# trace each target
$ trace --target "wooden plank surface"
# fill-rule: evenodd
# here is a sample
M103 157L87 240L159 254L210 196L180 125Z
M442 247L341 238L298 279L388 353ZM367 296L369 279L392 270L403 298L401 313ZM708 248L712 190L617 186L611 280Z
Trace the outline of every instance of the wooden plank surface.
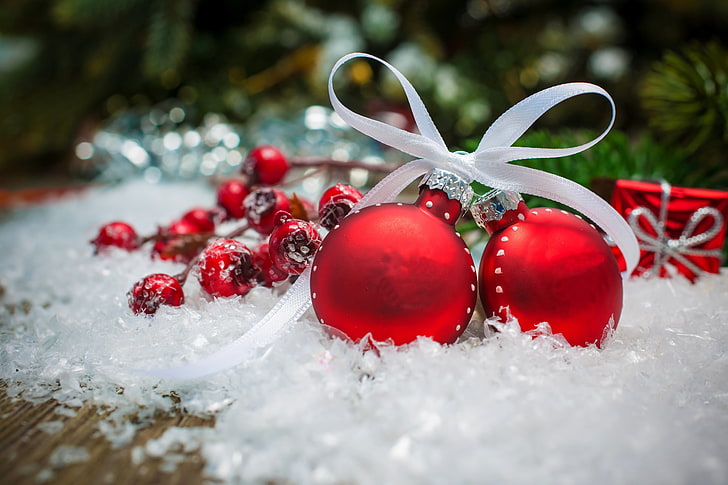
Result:
M133 447L144 445L148 440L158 438L170 427L211 427L215 420L186 415L176 416L164 415L156 416L154 424L139 431L130 445L115 450L98 430L98 424L103 418L103 412L92 406L85 406L76 410L75 416L57 412L60 406L53 400L35 405L26 401L15 401L7 396L4 387L0 387L0 484L10 484L19 485L44 483L57 484L112 484L116 485L179 484L193 484L214 483L203 478L203 460L198 452L186 453L184 461L171 472L165 470L161 459L145 458L144 463L134 464L132 458ZM72 453L77 447L83 447L88 453L88 457L80 463L58 466L59 457L65 451ZM63 427L55 433L50 431L61 424L46 424L60 421Z

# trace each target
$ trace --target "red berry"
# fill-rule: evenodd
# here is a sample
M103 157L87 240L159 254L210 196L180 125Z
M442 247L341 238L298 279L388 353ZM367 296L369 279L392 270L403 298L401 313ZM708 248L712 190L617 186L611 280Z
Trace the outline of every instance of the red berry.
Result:
M269 250L271 258L276 266L291 274L301 274L310 263L321 242L321 237L314 225L306 221L295 219L289 219L276 227L271 234L269 241Z
M158 232L160 238L154 245L152 251L152 256L164 260L180 262L188 262L195 256L197 249L193 244L188 248L183 238L176 238L170 236L179 235L188 235L201 233L198 226L184 219L173 221L167 228L160 228Z
M207 233L214 232L215 226L215 211L202 208L194 208L185 213L180 220L198 227L197 228L200 233Z
M265 235L271 233L276 223L276 214L280 211L290 212L290 203L285 193L278 189L270 187L260 187L252 191L245 199L244 203L247 221L251 227L258 232Z
M282 181L290 167L289 163L283 154L276 148L272 146L260 146L251 151L245 161L242 168L243 172L250 177L252 184L271 185L275 185Z
M103 252L110 247L115 247L130 251L140 248L140 240L134 228L128 224L120 221L115 221L102 226L96 238L90 242L95 246L95 253Z
M220 185L217 191L217 204L224 209L228 217L238 219L245 217L245 208L243 204L244 200L250 192L249 188L240 180L232 179L224 182Z
M161 305L174 306L180 306L184 301L184 294L180 282L175 278L169 275L161 273L149 275L138 281L128 293L128 302L130 307L135 314L145 313L146 314L154 314Z
M227 297L237 295L244 295L256 284L255 279L258 273L257 269L253 264L253 256L249 248L239 241L231 239L219 239L208 245L200 255L198 263L198 280L202 288L210 295L214 297Z
M318 213L321 225L329 230L338 225L351 210L355 204L359 202L363 196L359 190L352 186L340 183L331 187L324 192L319 202L319 208Z
M253 250L253 262L259 271L257 277L258 284L268 287L272 287L274 283L282 281L288 278L289 274L276 266L273 262L270 255L268 243L263 243Z

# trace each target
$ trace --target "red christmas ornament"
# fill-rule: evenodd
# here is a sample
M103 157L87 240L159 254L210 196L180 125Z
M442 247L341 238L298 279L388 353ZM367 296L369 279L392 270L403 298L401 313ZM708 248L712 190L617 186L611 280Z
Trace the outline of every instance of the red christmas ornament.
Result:
M399 203L377 204L352 213L327 235L313 260L310 284L313 307L321 323L336 333L341 333L357 342L368 334L376 341L391 340L395 345L405 344L423 335L441 343L452 343L463 333L475 308L477 274L470 252L463 241L454 230L453 225L472 198L472 193L467 183L451 174L435 169L423 182L419 198L414 205Z
M511 316L517 318L523 331L534 330L539 323L548 322L554 334L562 334L571 345L585 346L595 343L601 347L609 333L617 326L621 313L623 292L621 275L613 253L596 229L577 216L562 210L547 208L529 210L517 193L501 192L473 206L473 213L478 223L490 233L491 237L484 251L479 270L481 299L487 316L495 315L504 320Z

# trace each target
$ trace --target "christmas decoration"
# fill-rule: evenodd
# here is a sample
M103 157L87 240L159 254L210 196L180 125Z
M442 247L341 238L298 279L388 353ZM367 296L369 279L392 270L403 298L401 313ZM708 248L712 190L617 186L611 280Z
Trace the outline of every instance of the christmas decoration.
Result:
M166 227L160 227L157 235L157 239L152 249L152 256L158 259L185 263L190 261L197 254L198 246L188 244L191 240L180 236L198 235L202 233L197 223L193 221L189 219L183 219L175 220Z
M250 152L243 165L242 170L244 174L248 175L251 184L274 185L281 182L290 169L290 164L281 151L272 146L266 146L257 147Z
M354 187L344 184L336 184L324 192L320 198L318 212L320 223L326 229L332 229L341 222L356 204L360 201L363 196L359 190Z
M263 243L253 250L253 263L259 270L257 277L258 284L267 287L273 287L274 283L280 282L286 280L290 274L277 267L273 262L269 249L269 243Z
M270 187L259 187L251 192L243 201L246 218L251 227L261 234L266 235L270 234L275 226L277 214L281 211L286 212L290 212L290 203L288 198L284 192L276 188Z
M131 225L121 221L114 221L101 227L96 238L90 242L94 245L96 253L104 252L111 247L115 247L130 251L137 249L140 245L140 239L135 230Z
M476 220L491 236L482 256L479 271L480 295L487 316L497 315L503 320L513 317L517 319L523 331L536 331L542 322L547 322L553 334L560 334L572 345L603 344L619 322L622 306L622 281L615 257L599 232L580 218L566 211L548 208L529 210L518 194L497 191L481 198L471 209Z
M198 263L199 274L198 279L200 286L212 297L227 297L237 295L246 295L254 285L258 273L253 263L253 257L250 249L241 242L233 239L220 239L207 246L200 255Z
M388 63L368 54L355 53L342 57L335 65L329 78L329 95L335 111L347 124L381 142L418 158L391 173L365 194L345 219L326 236L313 261L265 317L238 339L200 361L179 367L150 371L153 375L177 378L195 378L226 369L255 356L260 348L270 345L306 311L312 302L321 323L356 340L368 334L375 339L390 339L396 343L406 343L419 336L429 336L441 342L450 342L457 338L473 307L468 308L468 301L475 301L475 266L462 263L468 252L448 223L457 219L466 201L448 198L465 191L457 188L475 181L489 187L545 197L573 207L600 226L624 251L628 272L633 269L638 257L638 245L626 221L604 200L579 184L552 174L508 163L520 159L568 156L586 150L604 138L614 122L614 104L608 93L597 86L585 83L559 85L534 94L508 110L488 129L474 153L450 152L414 88L400 72ZM386 123L368 118L351 111L335 95L333 77L342 64L356 58L368 58L381 63L392 72L403 88L412 110L418 133L408 132ZM540 148L511 146L536 120L552 107L569 98L588 93L599 94L609 101L612 111L609 127L591 141L569 148ZM417 205L391 203L411 182L434 169L433 179L428 178ZM246 215L252 224L248 199L255 197L252 192L246 199ZM424 313L418 305L438 311ZM440 185L440 174L448 172ZM469 277L463 273L468 266Z
M155 313L161 305L172 306L180 306L184 301L184 295L182 287L178 279L172 276L161 273L155 273L147 276L138 281L128 293L129 306L135 314L144 313L150 315Z
M472 191L467 183L453 174L435 168L423 181L419 198L414 205L400 203L379 204L354 212L328 235L314 258L311 275L311 296L314 309L321 323L337 330L356 341L370 334L375 341L390 340L396 344L408 343L420 336L430 337L441 343L453 343L466 328L476 304L476 273L474 264L466 245L454 230L453 225L472 199Z
M655 183L626 180L617 180L611 201L616 210L625 217L636 235L640 246L640 259L633 275L647 277L653 276L668 277L679 274L694 282L703 273L718 273L721 265L721 249L724 243L728 216L728 192L707 189L674 187L666 183Z
M300 274L306 269L321 243L321 236L312 223L298 219L289 218L276 226L269 238L269 251L271 259L275 266L289 274Z
M217 190L217 202L219 206L223 208L228 218L239 219L245 217L245 207L243 202L250 192L249 188L243 181L235 179L229 179L220 184Z

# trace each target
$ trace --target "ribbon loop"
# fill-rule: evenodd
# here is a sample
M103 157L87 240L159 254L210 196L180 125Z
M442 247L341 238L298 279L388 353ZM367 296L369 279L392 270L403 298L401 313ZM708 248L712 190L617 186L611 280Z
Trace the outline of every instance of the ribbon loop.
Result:
M507 111L487 130L474 153L466 153L449 151L417 92L405 76L390 64L370 54L353 53L343 57L334 65L328 80L328 90L332 106L338 115L353 128L387 145L416 157L390 174L368 191L354 209L391 201L405 188L432 168L439 168L455 173L470 183L475 180L493 188L542 196L565 204L583 213L601 227L621 248L627 264L626 276L632 273L639 256L639 248L633 232L622 217L608 204L596 195L580 185L556 175L525 167L508 164L512 161L527 158L560 157L577 153L594 145L606 135L613 125L616 111L612 98L600 87L585 83L573 83L553 87L530 96ZM334 75L343 64L355 58L367 58L381 63L391 71L403 88L411 108L419 133L412 133L356 113L347 107L337 98L334 88ZM309 285L310 271L306 270L272 310L250 330L235 341L200 361L175 368L139 372L169 378L195 378L225 370L255 357L260 349L271 344L300 318L310 305ZM575 147L555 149L518 147L511 146L539 117L557 104L574 96L587 93L598 94L608 99L611 105L612 117L608 127L592 141Z
M471 154L449 152L434 124L421 99L407 79L389 63L369 54L353 53L341 58L334 67L329 78L329 93L332 105L339 116L352 127L387 145L426 161L435 167L450 171L471 182L476 180L486 186L544 197L567 205L589 217L611 237L622 251L627 265L626 276L635 268L639 257L639 248L634 235L624 219L605 201L584 187L569 180L547 172L509 164L513 160L561 157L576 154L593 146L607 135L615 121L616 108L613 99L603 88L587 83L571 83L555 86L536 93L516 104L497 119L483 136L477 149ZM344 63L355 58L368 58L381 63L393 73L404 89L420 134L411 133L353 112L337 98L333 85L334 75ZM581 94L598 94L607 99L611 108L610 124L595 138L579 146L563 148L512 147L513 143L543 114L561 102ZM402 188L403 179L399 176L386 178L371 190L378 192L393 192L393 188L385 187L392 183ZM362 200L362 207L375 199L374 194L370 199Z

